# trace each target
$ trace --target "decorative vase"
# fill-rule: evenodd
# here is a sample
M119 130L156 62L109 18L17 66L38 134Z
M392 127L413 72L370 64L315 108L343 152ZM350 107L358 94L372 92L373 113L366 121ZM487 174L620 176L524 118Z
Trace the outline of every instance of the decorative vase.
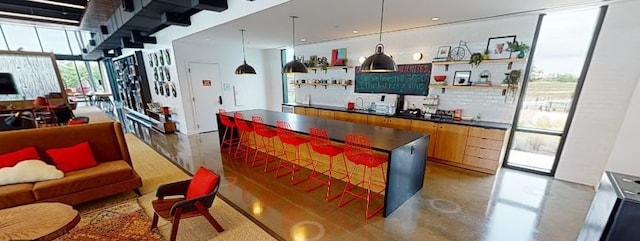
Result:
M489 55L487 54L483 54L482 57L483 60L489 60Z
M525 52L523 51L519 51L519 54L516 56L521 59L525 57Z

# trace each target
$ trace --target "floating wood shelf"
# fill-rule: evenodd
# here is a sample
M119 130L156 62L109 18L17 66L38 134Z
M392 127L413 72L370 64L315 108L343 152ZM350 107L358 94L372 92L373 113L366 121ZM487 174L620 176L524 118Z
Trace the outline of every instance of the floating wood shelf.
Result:
M513 62L514 63L526 63L528 59L524 58L511 58L509 59L503 59L487 60L483 60L479 63L482 64L507 64L507 70L511 70ZM448 61L436 62L432 62L432 65L445 65L445 71L448 71L449 65L469 64L469 60L462 60L460 61Z
M314 86L316 89L318 85L319 86L324 86L326 90L327 88L327 86L343 86L345 89L345 91L347 87L353 85L351 84L339 84L321 83L289 83L295 85L296 85L300 88L302 86Z
M327 69L323 69L323 67L309 67L308 70L313 70L315 74L316 72L317 74L317 70L324 70L326 74L328 69L341 69L345 70L345 74L350 68L354 68L354 66L329 66L325 68Z
M442 89L442 93L444 94L446 89L477 89L475 90L482 89L486 89L503 90L503 95L507 94L506 93L506 90L514 90L519 88L516 86L480 86L452 85L431 85L428 87L433 88L440 88Z

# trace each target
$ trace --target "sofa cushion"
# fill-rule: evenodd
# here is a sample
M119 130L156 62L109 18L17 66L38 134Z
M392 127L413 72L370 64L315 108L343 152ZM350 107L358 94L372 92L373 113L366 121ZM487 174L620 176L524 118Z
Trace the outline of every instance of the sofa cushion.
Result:
M37 151L34 147L27 147L22 149L12 152L0 155L0 168L7 167L11 167L15 165L19 162L24 160L35 159L41 159Z
M64 195L92 188L104 186L133 178L133 174L131 166L123 160L118 161L104 162L94 167L65 173L65 177L61 179L38 182L34 184L33 192L38 200L41 200Z
M83 142L76 145L71 146L63 148L49 149L45 152L50 156L56 167L65 173L82 169L95 166L97 165L97 161L95 159L90 146L88 142Z
M0 185L34 182L47 180L58 179L62 178L64 176L63 172L57 169L53 165L49 165L40 160L26 160L20 162L14 166L10 167L0 168Z
M17 184L2 186L0 186L0 209L16 206L29 203L36 201L36 199L32 191L34 184L30 183L25 183L21 184Z

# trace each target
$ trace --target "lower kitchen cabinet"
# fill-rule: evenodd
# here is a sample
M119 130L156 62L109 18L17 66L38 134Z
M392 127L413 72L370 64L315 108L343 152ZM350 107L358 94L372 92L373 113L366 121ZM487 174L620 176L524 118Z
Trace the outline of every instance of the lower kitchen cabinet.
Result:
M437 132L435 140L435 148L433 156L438 159L458 163L462 163L468 135L469 127L467 126L451 124L440 123L438 126Z
M351 123L352 122L362 124L367 124L368 122L368 118L370 117L374 117L372 116L374 115L370 116L366 114L354 113L349 113Z
M305 113L307 116L318 117L318 112L319 110L315 108L306 108Z
M352 113L341 111L335 111L334 114L334 118L335 120L346 121L351 121L350 118L350 114Z
M438 123L427 121L413 120L411 124L411 130L417 132L426 133L430 135L429 146L428 144L427 155L428 157L432 157L434 156L435 148L435 141L437 137Z
M328 119L334 119L334 111L328 110L318 110L318 117Z
M294 112L295 114L306 115L306 108L304 107L295 106L294 108Z

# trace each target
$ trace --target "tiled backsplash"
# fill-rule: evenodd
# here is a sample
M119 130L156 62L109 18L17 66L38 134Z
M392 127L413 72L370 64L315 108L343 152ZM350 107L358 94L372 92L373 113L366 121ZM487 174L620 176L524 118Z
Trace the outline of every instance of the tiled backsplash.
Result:
M502 96L502 90L496 89L446 89L444 95L440 88L431 88L429 97L439 96L440 100L439 109L463 109L463 116L475 116L480 113L481 120L505 123L511 123L515 112L517 96L512 98L509 94ZM326 89L322 86L302 86L299 88L295 85L296 91L296 98L298 101L302 100L305 94L310 94L311 104L338 106L346 107L346 103L350 100L356 102L357 108L363 103L365 108L369 106L371 102L380 101L381 96L385 95L385 101L395 101L397 96L392 94L366 94L354 93L353 86L348 87L345 91L344 87L336 86L330 86ZM423 108L422 104L426 101L424 96L406 96L405 99L410 109L414 105L419 108ZM358 97L362 98L361 102Z

